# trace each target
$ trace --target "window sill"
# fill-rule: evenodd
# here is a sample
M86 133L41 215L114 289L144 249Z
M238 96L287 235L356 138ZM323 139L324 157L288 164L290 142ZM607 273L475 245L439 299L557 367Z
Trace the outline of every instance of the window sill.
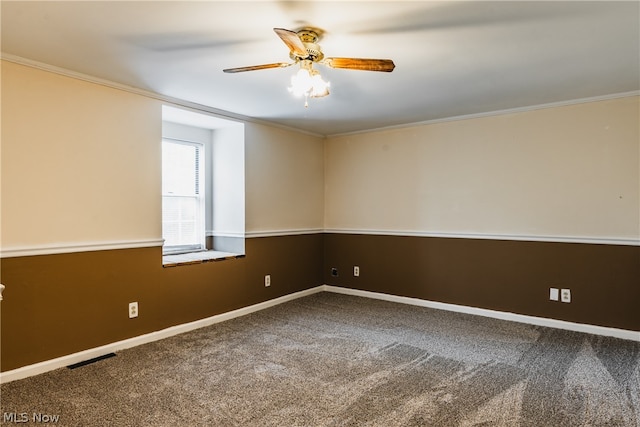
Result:
M205 251L172 255L163 255L163 267L172 267L186 265L199 264L214 261L220 261L228 259L234 259L244 257L244 255L233 253L210 250L209 251Z

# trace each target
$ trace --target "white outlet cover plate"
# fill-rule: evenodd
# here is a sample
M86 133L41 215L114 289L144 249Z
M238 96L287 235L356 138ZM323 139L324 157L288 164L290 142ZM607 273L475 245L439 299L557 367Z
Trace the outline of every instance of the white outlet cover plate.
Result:
M561 301L566 303L570 303L571 301L571 293L570 289L562 289L561 292Z
M133 303L129 303L129 318L134 318L138 317L138 303L136 302L131 302Z
M559 289L557 288L550 288L549 300L558 301L559 299Z

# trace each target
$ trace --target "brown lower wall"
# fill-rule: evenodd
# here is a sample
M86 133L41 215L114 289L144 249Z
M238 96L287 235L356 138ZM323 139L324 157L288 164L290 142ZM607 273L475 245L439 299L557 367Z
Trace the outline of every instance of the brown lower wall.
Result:
M1 305L1 370L5 371L66 355L211 316L317 286L322 285L323 234L254 238L246 240L246 256L242 258L167 268L162 268L161 247L8 258L2 259L2 282L6 287ZM128 302L139 302L139 318L128 319ZM266 289L264 285L264 274L271 274L272 285Z
M161 247L11 258L2 259L2 281L7 287L1 307L1 370L5 371L66 355L237 309L323 284L435 301L636 331L640 331L640 247L604 245L344 234L326 234L254 238L246 240L246 254L244 258L167 268L162 268ZM568 304L548 301L548 287L571 288L572 302ZM128 320L128 302L139 301L140 317ZM272 287L264 288L264 274L271 274ZM353 265L360 266L360 277L353 277ZM338 268L338 278L331 275L331 267Z
M325 234L324 271L324 282L331 285L440 302L622 329L640 331L640 246L511 241L345 234ZM549 287L570 288L572 295L572 303L549 301ZM360 266L360 277L353 277L353 265ZM338 268L338 278L331 275L331 267Z

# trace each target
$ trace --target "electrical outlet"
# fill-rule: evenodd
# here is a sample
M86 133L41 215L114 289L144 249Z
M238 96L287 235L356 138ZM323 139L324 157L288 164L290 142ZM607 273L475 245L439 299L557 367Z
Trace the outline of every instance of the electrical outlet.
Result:
M134 318L138 317L139 312L138 307L138 302L133 302L129 303L129 318Z
M358 277L360 273L360 271L359 266L354 266L354 268L353 273L355 277Z
M559 289L557 288L550 288L550 290L549 299L553 301L559 301Z
M336 268L331 268L331 275L335 277L338 277L338 269Z
M264 283L265 287L269 287L271 284L271 276L269 275L265 275Z
M570 303L571 301L571 293L570 289L561 289L561 301L564 303Z

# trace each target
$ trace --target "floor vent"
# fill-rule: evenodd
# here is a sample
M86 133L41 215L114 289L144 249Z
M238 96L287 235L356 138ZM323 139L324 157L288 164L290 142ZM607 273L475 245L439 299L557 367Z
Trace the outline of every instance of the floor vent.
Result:
M80 362L67 366L68 369L74 369L88 365L99 361L113 357L117 356L116 355L115 353L110 353L90 359Z

